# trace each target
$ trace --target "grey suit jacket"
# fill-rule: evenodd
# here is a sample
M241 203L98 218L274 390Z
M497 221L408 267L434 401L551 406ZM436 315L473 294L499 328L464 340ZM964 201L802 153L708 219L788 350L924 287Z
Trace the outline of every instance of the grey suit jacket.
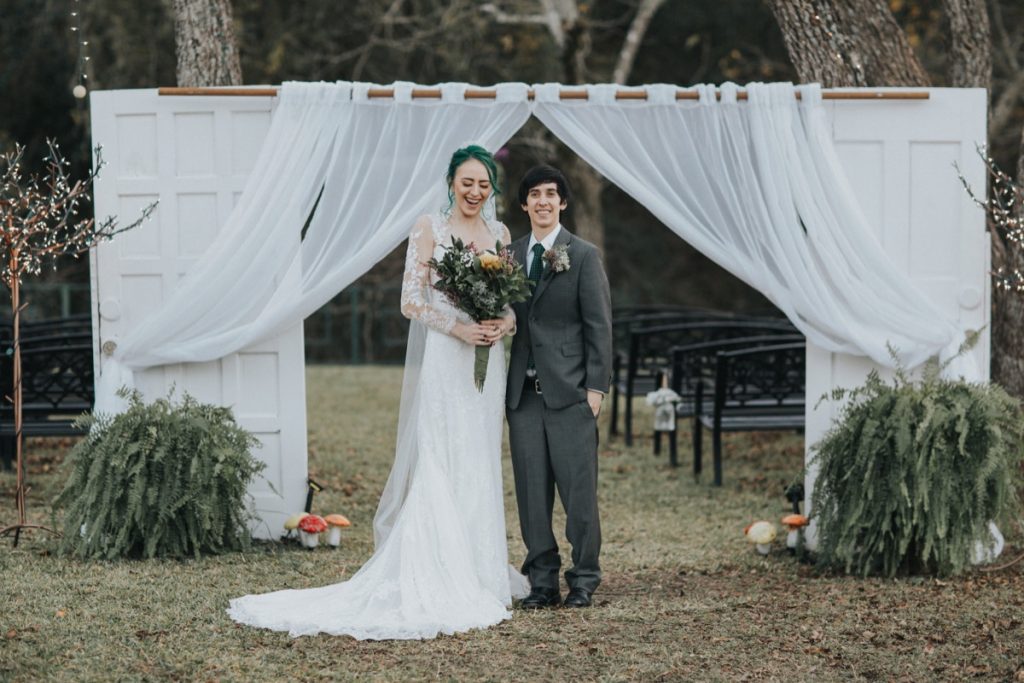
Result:
M587 388L607 393L611 376L612 346L610 292L599 250L593 245L571 234L563 226L554 244L566 244L570 266L568 270L554 274L547 265L530 301L512 305L517 318L517 330L512 343L506 395L507 408L518 408L525 381L529 350L533 348L534 362L545 405L552 409L559 409L585 400ZM511 243L515 259L525 267L530 234Z

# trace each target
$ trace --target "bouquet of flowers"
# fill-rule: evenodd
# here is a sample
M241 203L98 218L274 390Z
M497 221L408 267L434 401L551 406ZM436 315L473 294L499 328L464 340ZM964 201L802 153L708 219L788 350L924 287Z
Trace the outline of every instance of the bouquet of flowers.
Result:
M473 243L465 244L458 238L452 237L452 247L447 247L441 259L432 258L426 263L439 277L433 286L445 295L455 307L469 315L476 323L500 317L507 305L527 300L531 294L530 285L521 265L517 264L508 248L497 241L493 250L479 250ZM474 379L477 389L482 391L485 379L489 354L489 346L477 346L475 350Z

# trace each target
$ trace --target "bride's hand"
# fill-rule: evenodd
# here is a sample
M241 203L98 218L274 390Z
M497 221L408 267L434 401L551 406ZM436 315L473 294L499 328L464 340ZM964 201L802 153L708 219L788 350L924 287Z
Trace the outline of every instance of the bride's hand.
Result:
M451 334L467 344L478 346L488 346L492 344L493 326L483 323L475 323L469 324L457 322L451 331Z
M514 318L498 318L496 319L482 321L480 325L486 329L489 342L493 344L498 341L503 337L510 333L514 326Z

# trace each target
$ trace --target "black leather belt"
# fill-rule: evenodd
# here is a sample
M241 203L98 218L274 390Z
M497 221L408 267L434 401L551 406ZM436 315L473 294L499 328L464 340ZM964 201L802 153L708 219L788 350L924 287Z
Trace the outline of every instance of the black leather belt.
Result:
M526 377L525 384L525 388L528 390L533 390L537 394L542 394L541 385L539 380L535 377Z

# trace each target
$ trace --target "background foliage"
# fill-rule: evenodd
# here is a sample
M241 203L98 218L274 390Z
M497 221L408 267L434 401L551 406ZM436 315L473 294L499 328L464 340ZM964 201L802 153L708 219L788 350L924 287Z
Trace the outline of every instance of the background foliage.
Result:
M517 0L488 3L471 0L367 0L360 2L324 2L317 0L232 0L245 84L256 84L295 79L492 83L498 81L609 80L638 4L637 0L603 0L575 3L581 12L579 41L573 63L543 25L503 22L483 7L497 5L526 14L539 3ZM52 135L83 169L89 156L87 103L70 97L77 79L78 48L70 30L69 0L5 0L0 28L0 91L18 95L0 99L0 147L15 139L29 145L28 159L42 158L33 148ZM628 83L667 82L683 86L706 82L796 79L777 25L764 0L731 0L699 3L665 0L640 44ZM607 264L615 305L662 303L746 311L770 309L768 301L699 254L616 187L605 182L601 194ZM82 4L82 30L89 43L88 77L92 88L136 88L175 84L175 56L171 0L92 0ZM406 323L398 315L401 248L307 322L308 357L313 360L400 361ZM948 31L940 0L890 0L889 4L935 85L946 84ZM532 121L511 141L503 175L513 181L538 160L566 163L578 178L572 155L540 125ZM1021 52L1017 30L1024 20L1024 6L1017 0L991 0L1001 11L1010 44L996 46L994 88L1010 88L1017 78L1009 57ZM1019 101L1003 130L993 132L992 150L1003 168L1014 169L1024 111ZM515 237L524 233L528 224L507 188L499 207ZM53 276L86 287L86 263L70 263ZM51 299L40 293L28 316L44 314L43 302ZM87 299L76 292L71 298L77 312ZM574 227L572 206L565 224Z

